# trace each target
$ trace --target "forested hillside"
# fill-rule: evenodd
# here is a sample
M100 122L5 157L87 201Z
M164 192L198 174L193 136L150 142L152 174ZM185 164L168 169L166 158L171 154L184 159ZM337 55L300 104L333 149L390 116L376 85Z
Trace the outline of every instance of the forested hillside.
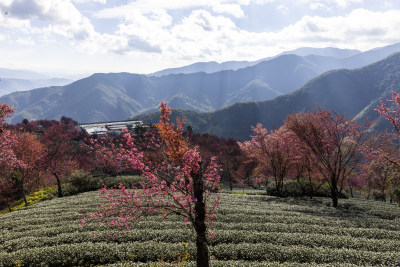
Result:
M193 129L202 132L209 132L226 137L232 137L242 140L248 139L251 133L251 127L260 122L268 129L278 128L283 122L286 116L294 112L302 112L308 110L315 110L317 106L345 114L348 118L356 116L361 121L365 119L372 120L378 119L379 125L375 125L375 129L384 129L387 125L374 110L380 101L391 98L392 91L397 91L400 86L400 54L394 54L386 59L359 69L351 70L337 70L328 72L308 82L301 88L291 93L281 96L269 101L238 103L217 111L208 113L200 113L177 111L173 115L183 116L187 117L187 124L191 125ZM139 115L134 117L149 122L157 121L157 113Z

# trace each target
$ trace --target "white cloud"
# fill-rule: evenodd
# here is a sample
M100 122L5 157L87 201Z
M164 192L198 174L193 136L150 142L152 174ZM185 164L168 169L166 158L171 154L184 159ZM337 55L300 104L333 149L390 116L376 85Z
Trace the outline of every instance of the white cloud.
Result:
M8 28L23 31L21 32L27 33L31 32L30 20L24 19L23 20L14 18L7 13L0 12L0 27Z
M255 4L260 5L265 5L265 4L274 2L277 0L252 0Z
M0 40L11 40L15 43L27 45L36 44L30 48L31 52L42 43L48 47L50 42L66 47L85 57L95 58L96 62L101 62L98 58L122 58L130 62L149 61L142 63L148 65L161 64L165 67L172 62L183 64L199 61L254 60L273 55L286 50L291 50L302 46L321 47L331 46L364 50L379 46L400 42L400 9L383 12L376 12L364 9L356 9L342 16L327 17L317 16L304 16L286 27L272 31L257 32L239 27L236 18L241 18L245 15L242 9L243 5L252 5L251 8L274 2L272 7L284 14L292 6L281 4L286 2L270 0L138 0L116 8L108 8L94 14L96 18L96 27L108 21L101 21L101 18L120 18L120 20L109 20L113 25L106 35L99 33L88 18L73 3L84 3L90 0L6 0L0 0ZM361 0L299 0L306 7L332 10L361 2ZM171 16L179 9L182 17L175 19ZM7 42L1 41L0 46L6 47ZM92 0L92 2L103 2L103 0ZM21 45L21 50L29 48ZM7 16L3 10L8 10ZM114 65L119 64L115 60Z
M133 10L138 11L142 13L151 13L154 9L171 10L189 9L198 8L205 8L207 7L213 10L214 12L222 14L228 14L237 17L243 17L245 12L241 9L241 5L247 5L251 2L248 0L167 0L151 0L153 1L145 0L138 0L121 6L103 9L103 10L96 12L95 16L99 18L124 18L126 13Z
M89 35L93 32L93 28L89 20L81 14L71 2L66 0L59 0L55 1L49 0L15 0L0 4L0 10L6 10L6 15L3 14L0 19L6 22L2 27L14 27L16 26L30 32L37 32L41 30L45 33L49 33L51 32L73 39L82 39ZM35 28L31 26L31 21L40 21L46 23L48 27Z
M112 50L118 53L129 53L130 51L139 50L143 52L155 53L154 52L160 53L162 44L168 39L168 30L166 29L172 22L172 17L162 10L156 10L149 14L145 15L137 11L132 10L126 17L124 23L119 24L116 34L122 38L122 46Z
M289 10L285 5L281 4L279 5L275 8L283 14L287 14Z
M328 18L315 16L314 17L306 16L296 23L287 27L278 33L281 42L293 42L298 46L337 46L351 48L367 49L384 44L392 43L396 41L400 41L399 37L400 35L400 10L393 10L385 12L374 12L363 9L358 9L345 16L329 17Z
M327 2L335 2L339 7L343 7L345 8L351 4L356 4L361 3L364 1L362 0L332 0Z
M0 3L0 8L8 13L9 16L20 19L36 19L53 23L67 23L71 20L75 20L74 19L81 14L69 1L63 0L54 1L48 0L14 0L7 3Z
M329 6L323 3L318 2L316 3L311 3L309 7L310 7L311 10L330 10Z
M400 26L400 11L374 12L363 9L357 9L345 16L328 17L310 16L305 16L297 22L286 27L279 31L271 32L252 32L238 28L232 19L220 15L216 16L205 10L200 9L193 11L176 24L172 24L172 17L164 10L156 10L151 13L144 14L139 11L131 11L124 22L120 24L115 35L109 37L108 50L123 54L129 54L143 52L157 54L166 58L196 61L203 60L215 60L220 61L236 59L245 59L250 60L273 55L282 51L294 49L302 46L321 47L331 46L346 48L368 49L375 47L400 41Z
M18 30L27 33L41 35L42 39L49 40L49 38L59 36L65 37L80 48L91 47L90 51L94 52L105 49L100 45L104 42L106 43L111 39L118 39L118 37L101 35L95 31L93 26L88 18L82 15L80 11L68 0L59 0L55 1L49 0L12 0L0 3L0 10L6 10L6 13L0 13L0 26L8 28L18 28ZM39 26L33 26L34 22L40 22ZM94 43L99 41L99 46ZM19 41L25 40L25 37Z
M224 14L228 14L233 16L237 18L241 18L244 17L244 12L239 4L217 4L213 6L212 5L212 10L217 13Z
M315 10L316 9L327 9L330 7L335 7L346 8L350 5L355 4L359 4L363 2L365 0L299 0L304 3L308 3L310 8L311 9Z
M107 3L107 0L72 0L72 2L80 4L83 3L98 3L103 4L103 5Z
M31 46L35 45L35 42L30 38L18 38L16 41L17 43L22 45Z

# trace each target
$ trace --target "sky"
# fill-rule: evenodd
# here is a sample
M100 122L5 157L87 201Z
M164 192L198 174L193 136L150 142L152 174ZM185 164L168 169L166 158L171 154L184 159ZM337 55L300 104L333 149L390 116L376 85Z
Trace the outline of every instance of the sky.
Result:
M0 0L0 68L25 69L55 74L67 73L82 74L98 72L117 72L150 73L166 68L183 66L196 62L213 61L222 62L232 60L256 60L301 47L332 47L365 50L400 42L400 0L211 0Z

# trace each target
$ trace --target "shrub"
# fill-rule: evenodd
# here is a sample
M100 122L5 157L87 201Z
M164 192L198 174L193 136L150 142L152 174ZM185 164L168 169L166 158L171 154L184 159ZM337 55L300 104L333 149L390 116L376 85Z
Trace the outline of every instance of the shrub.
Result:
M311 191L311 189L310 185L302 180L298 181L289 181L285 184L284 193L285 196L309 196Z
M302 179L298 180L292 180L286 181L284 185L284 189L281 196L286 197L299 197L303 196L310 197L311 188L309 183ZM330 188L328 183L324 183L319 187L317 191L313 192L313 197L331 197L331 193ZM277 191L274 184L269 183L266 190L268 195L277 196ZM339 194L339 198L348 198L345 192L343 191Z
M386 201L386 197L385 194L379 191L373 191L372 195L374 199L374 200L379 201Z
M243 191L238 190L236 191L232 191L231 195L232 194L243 195L248 195Z
M79 193L95 190L99 188L98 182L94 179L92 175L87 172L80 170L78 170L65 178L65 182L63 186L64 195L73 195Z
M115 187L119 185L121 183L127 188L138 187L136 188L141 188L141 187L140 183L145 181L144 180L143 177L139 176L118 176L114 177L104 177L102 180L102 184L103 184L107 187Z
M108 176L102 177L100 176L94 177L89 173L79 170L67 177L63 186L64 195L74 195L80 193L97 190L105 186L108 188L113 187L118 187L122 183L126 188L130 188L135 187L139 188L142 186L139 184L145 180L140 176Z
M46 187L34 192L28 196L27 197L27 201L29 205L32 205L44 200L48 200L53 198L55 196L56 188ZM19 209L23 207L25 207L25 203L23 199L21 199L11 204L12 210L14 211ZM5 214L9 212L7 208L6 210L4 210L0 211L0 215Z
M398 203L400 207L400 190L398 189L394 189L391 194L392 199L391 200Z

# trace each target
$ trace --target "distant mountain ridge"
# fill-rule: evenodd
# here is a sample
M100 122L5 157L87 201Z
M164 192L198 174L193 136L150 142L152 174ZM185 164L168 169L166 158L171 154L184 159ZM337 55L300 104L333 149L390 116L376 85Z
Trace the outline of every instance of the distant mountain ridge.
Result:
M307 86L311 80L329 70L351 67L358 68L365 63L400 49L400 43L390 46L359 53L350 50L343 52L355 55L343 58L317 55L300 56L289 54L278 56L266 61L262 61L253 66L235 70L227 70L211 73L202 72L186 74L171 74L158 77L154 76L124 73L95 74L67 85L41 88L29 91L13 93L0 98L0 102L6 102L17 106L17 111L11 122L19 122L23 119L58 119L63 115L73 118L80 122L108 121L125 119L133 115L156 110L160 101L167 101L173 108L184 109L201 112L211 112L219 109L224 110L228 106L238 102L257 101L275 99L284 99L285 95L303 86ZM328 87L337 82L334 78L322 86ZM339 76L339 80L347 80L346 76Z
M95 74L65 86L40 88L30 91L13 93L0 98L0 102L6 102L17 106L17 111L12 121L19 122L24 118L31 119L45 118L56 119L63 115L71 117L81 122L91 122L123 119L142 112L156 108L160 101L168 101L172 107L204 112L219 109L238 101L256 101L270 99L297 89L310 79L324 72L327 68L316 65L314 58L302 57L291 55L283 55L268 61L263 61L256 65L234 71L230 70L213 73L172 74L159 77L151 77L144 75L125 73ZM318 58L318 60L329 65L331 58Z
M302 112L316 109L317 105L330 111L334 110L340 114L345 114L347 118L355 117L358 121L362 122L366 119L377 122L372 129L381 130L392 126L374 110L381 100L390 99L392 91L398 91L400 87L400 53L397 53L381 61L355 70L345 69L330 71L308 82L301 88L291 93L281 96L269 101L238 103L214 112L202 113L180 110L173 111L173 119L177 116L185 116L189 125L196 131L205 133L211 131L219 136L232 137L241 140L249 139L251 132L251 127L260 122L268 129L273 129L281 126L287 115L296 112ZM144 114L133 117L148 122L155 122L159 120L159 113L155 112L150 114Z
M41 87L54 86L59 86L66 85L74 81L74 80L66 78L55 78L48 75L32 71L26 70L8 69L4 68L0 68L0 96L12 93L13 92L30 90Z
M66 85L74 81L70 79L57 78L39 79L34 79L28 80L30 79L10 78L1 78L0 83L0 96L12 93L13 92L30 90L41 87L50 86L61 86Z
M214 61L208 62L200 62L181 67L162 70L148 75L153 76L159 76L173 74L187 74L199 72L212 73L221 71L226 70L236 70L248 67L253 66L263 61L267 61L282 55L287 55L291 54L299 56L307 56L311 55L340 58L345 58L353 56L362 52L358 50L342 49L334 48L330 47L324 48L316 48L304 47L289 51L284 52L276 56L262 59L254 61L230 61L219 63Z
M1 79L5 78L14 79L23 79L27 80L48 79L52 78L51 76L44 74L32 71L26 70L12 69L0 68L0 77Z

